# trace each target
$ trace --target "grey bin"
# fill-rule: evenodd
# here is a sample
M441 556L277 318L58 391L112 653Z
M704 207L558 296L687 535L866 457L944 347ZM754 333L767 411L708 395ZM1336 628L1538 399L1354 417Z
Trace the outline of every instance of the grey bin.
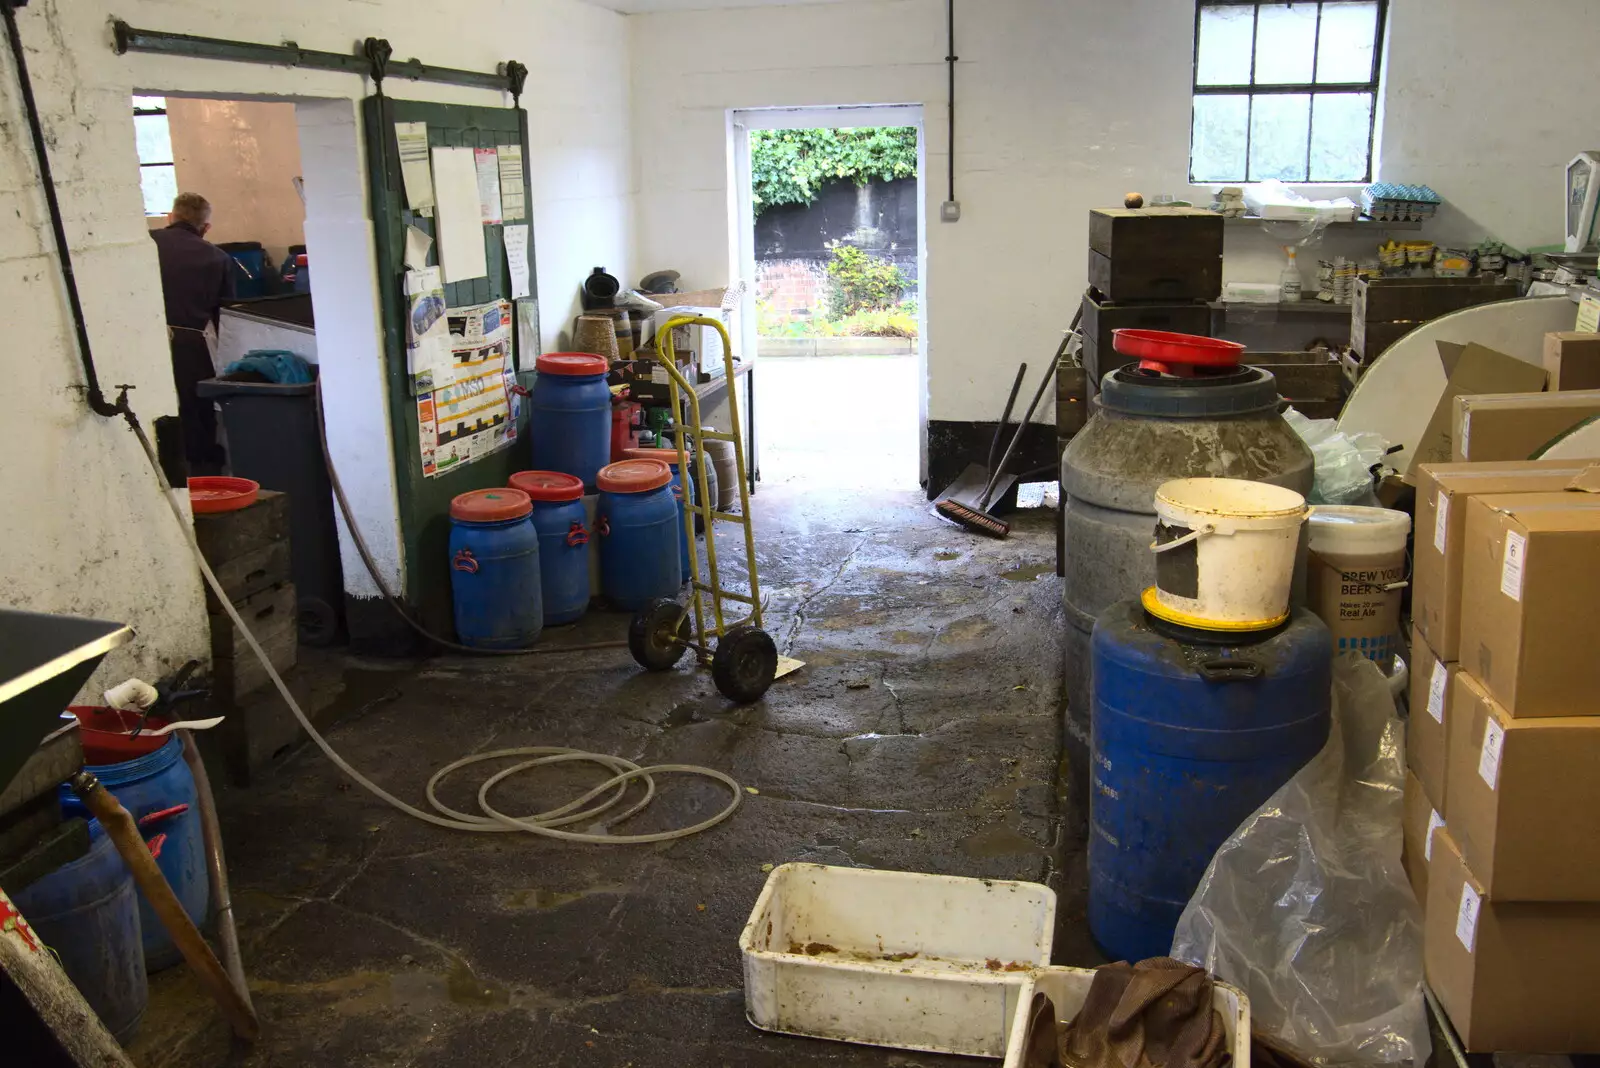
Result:
M265 489L284 492L289 495L292 575L296 588L300 642L310 645L330 645L340 637L343 622L344 587L331 486L324 461L316 413L315 384L282 384L210 379L198 383L198 395L219 403L228 444L229 468L234 475L256 481Z

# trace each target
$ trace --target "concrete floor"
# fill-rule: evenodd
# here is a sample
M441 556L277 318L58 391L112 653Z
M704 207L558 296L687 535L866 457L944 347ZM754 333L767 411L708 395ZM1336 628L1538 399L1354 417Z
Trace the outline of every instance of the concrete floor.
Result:
M438 829L396 812L349 782L311 746L288 755L255 787L223 796L223 821L246 961L265 1036L254 1049L238 1048L182 968L158 976L133 1057L144 1068L187 1065L314 1066L560 1066L971 1065L972 1061L762 1034L745 1022L738 936L766 877L763 865L802 861L1044 881L1061 892L1058 962L1096 961L1082 926L1083 858L1058 781L1060 591L1053 567L1052 512L1023 513L1010 541L985 541L933 518L918 491L831 490L790 482L764 488L755 501L768 631L807 666L750 708L732 708L687 661L673 674L645 675L620 651L511 659L440 658L423 663L325 660L320 681L342 719L329 738L342 754L394 793L419 805L431 771L465 754L526 745L563 745L619 754L643 764L696 763L724 770L752 789L730 821L688 840L646 847L586 847L519 835L476 835ZM638 832L699 821L725 801L716 787L666 778L659 802L625 829ZM572 770L508 784L494 795L507 812L539 811L571 798L595 773ZM622 636L625 618L600 613L552 639L569 643ZM479 776L445 785L445 803L471 809Z
M755 370L758 439L763 483L774 487L792 482L862 489L911 488L918 482L920 426L916 356L762 357Z

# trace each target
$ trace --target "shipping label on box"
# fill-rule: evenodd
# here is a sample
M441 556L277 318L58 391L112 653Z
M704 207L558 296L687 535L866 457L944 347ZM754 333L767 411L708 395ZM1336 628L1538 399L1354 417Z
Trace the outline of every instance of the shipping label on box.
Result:
M1516 1050L1600 1050L1600 1012L1595 1011L1594 959L1600 958L1600 904L1500 902L1490 895L1463 857L1452 826L1436 832L1429 866L1424 941L1425 967L1428 982L1444 1008L1468 1053Z
M1600 777L1593 772L1600 763L1600 717L1513 719L1468 672L1456 678L1454 710L1456 729L1451 735L1448 773L1449 827L1485 891L1498 901L1600 901Z
M1452 459L1456 462L1511 461L1529 459L1564 433L1600 412L1600 389L1558 393L1529 392L1462 396L1457 399Z
M1490 493L1562 491L1585 467L1580 463L1560 461L1525 461L1517 462L1470 464L1429 464L1417 468L1416 512L1412 615L1414 624L1440 659L1453 662L1460 658L1460 631L1462 554L1467 498Z
M1402 863L1418 901L1425 905L1427 897L1428 868L1432 858L1434 836L1437 831L1445 826L1443 818L1417 777L1408 771L1405 779L1404 802L1402 825L1403 837Z
M1427 794L1441 811L1448 812L1448 791L1446 773L1448 750L1448 731L1453 722L1451 706L1454 700L1452 685L1459 665L1441 660L1414 626L1412 636L1410 675L1410 713L1407 723L1406 757L1409 769L1420 781Z
M1477 496L1468 501L1463 553L1461 666L1475 675L1508 713L1519 718L1600 715L1600 657L1595 654L1592 625L1600 590L1600 495L1569 490L1565 492Z

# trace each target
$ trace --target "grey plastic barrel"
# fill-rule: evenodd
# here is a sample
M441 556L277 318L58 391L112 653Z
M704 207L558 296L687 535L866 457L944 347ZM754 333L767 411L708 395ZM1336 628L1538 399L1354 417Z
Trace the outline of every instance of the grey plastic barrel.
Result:
M1281 416L1274 375L1260 368L1244 367L1233 373L1184 379L1147 375L1131 367L1106 373L1091 417L1063 454L1061 480L1065 530L1065 740L1072 791L1080 812L1087 812L1089 772L1090 638L1096 617L1113 604L1137 597L1156 580L1150 545L1155 525L1154 494L1161 483L1183 477L1222 477L1261 481L1308 494L1313 480L1313 454Z

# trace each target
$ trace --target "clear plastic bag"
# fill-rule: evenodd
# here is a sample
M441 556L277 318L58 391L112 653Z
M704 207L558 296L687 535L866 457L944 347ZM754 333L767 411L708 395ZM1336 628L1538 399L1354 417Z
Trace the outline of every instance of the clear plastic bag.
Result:
M1376 432L1345 433L1338 430L1335 420L1313 420L1291 408L1284 411L1284 418L1312 451L1314 459L1314 485L1308 503L1335 505L1376 505L1372 468L1383 461L1389 444Z
M1176 927L1172 956L1204 967L1249 995L1255 1030L1283 1041L1317 1064L1332 1065L1424 1065L1432 1049L1423 997L1422 913L1400 863L1404 768L1403 730L1386 677L1372 662L1346 654L1334 661L1334 724L1327 747L1236 830L1218 851Z

